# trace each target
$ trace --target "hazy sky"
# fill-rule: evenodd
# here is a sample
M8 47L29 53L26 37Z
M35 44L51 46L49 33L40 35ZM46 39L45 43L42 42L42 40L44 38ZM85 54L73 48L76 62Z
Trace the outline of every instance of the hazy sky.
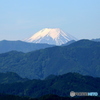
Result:
M0 0L0 40L6 39L7 40L22 40L31 36L35 33L44 28L60 28L65 32L66 32L79 39L85 39L100 38L100 0Z

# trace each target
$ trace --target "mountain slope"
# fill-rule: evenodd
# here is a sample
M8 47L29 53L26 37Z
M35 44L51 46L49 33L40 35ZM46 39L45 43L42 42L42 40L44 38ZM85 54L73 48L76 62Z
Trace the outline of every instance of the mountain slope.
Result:
M41 30L33 35L33 36L25 40L25 41L29 42L38 43L45 43L50 44L59 45L67 43L67 42L72 40L76 40L74 37L67 33L67 34L62 31L61 29L57 28L53 29L49 28L44 28L46 29Z
M28 52L37 50L42 49L49 47L52 47L54 45L42 44L28 43L27 42L19 41L12 41L2 40L4 41L0 41L0 53L3 53L8 52L14 50L24 52Z
M81 40L76 42L75 42L67 46L63 46L59 47L59 46L48 48L41 50L39 50L27 53L15 52L10 52L2 54L0 54L0 72L7 72L5 71L15 72L21 76L22 77L26 77L31 79L36 78L44 78L51 74L53 74L57 75L66 73L71 72L77 72L82 74L89 75L97 77L100 77L100 42L95 42L87 40Z
M28 81L28 79L22 78L17 74L13 72L8 72L6 73L0 73L0 84L6 84L4 83L8 84L6 83L10 84L9 83L22 82Z
M31 80L23 82L19 82L10 84L0 84L0 93L13 94L23 96L38 97L48 94L53 94L61 96L69 96L69 93L72 91L79 92L83 91L81 92L98 92L99 95L100 93L100 78L96 78L89 76L84 76L77 73L67 73L67 74L56 76L50 79L42 80Z

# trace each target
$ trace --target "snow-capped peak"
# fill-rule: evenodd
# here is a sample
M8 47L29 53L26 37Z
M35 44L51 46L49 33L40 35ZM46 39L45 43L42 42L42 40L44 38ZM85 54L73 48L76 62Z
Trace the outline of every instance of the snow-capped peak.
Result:
M68 34L64 33L61 29L57 28L52 28L54 29L50 28L47 28L43 29L36 33L31 37L25 40L25 41L29 42L38 43L45 43L49 44L60 45L65 43L71 40L75 40L75 38Z
M46 28L38 32L31 37L31 39L35 39L39 37L43 37L47 35L48 36L52 37L53 39L58 37L60 32L60 29L58 28L54 29Z

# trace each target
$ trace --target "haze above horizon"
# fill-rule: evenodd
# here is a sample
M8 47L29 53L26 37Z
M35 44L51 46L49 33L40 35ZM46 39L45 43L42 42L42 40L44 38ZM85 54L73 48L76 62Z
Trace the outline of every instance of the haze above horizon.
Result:
M42 29L47 28L59 28L63 30L65 32L70 34L78 39L87 39L100 38L100 0L48 0L50 1L44 0L2 0L0 2L0 40L22 40L31 36Z

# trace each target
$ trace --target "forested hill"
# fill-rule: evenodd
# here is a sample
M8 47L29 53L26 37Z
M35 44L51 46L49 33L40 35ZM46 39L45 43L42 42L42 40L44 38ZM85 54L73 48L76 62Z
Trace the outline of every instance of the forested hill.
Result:
M40 79L40 78L42 79L46 77L51 74L58 75L70 72L77 72L81 74L93 76L98 77L100 77L100 42L95 42L87 40L82 40L75 42L67 46L58 46L44 49L31 52L27 53L18 52L14 51L2 54L0 54L0 72L7 72L5 71L15 72L21 76L21 77L25 77L31 79L35 79L33 78Z
M80 92L98 92L99 96L100 94L100 78L96 78L89 76L84 76L77 73L67 73L67 74L56 76L54 76L50 78L51 77L44 79L46 80L37 80L35 79L22 82L20 81L19 83L18 81L13 83L5 83L7 82L3 83L1 81L0 86L0 93L10 94L14 95L27 96L36 98L44 95L51 94L62 96L71 96L69 95L71 91ZM10 79L6 79L6 81L8 80Z

